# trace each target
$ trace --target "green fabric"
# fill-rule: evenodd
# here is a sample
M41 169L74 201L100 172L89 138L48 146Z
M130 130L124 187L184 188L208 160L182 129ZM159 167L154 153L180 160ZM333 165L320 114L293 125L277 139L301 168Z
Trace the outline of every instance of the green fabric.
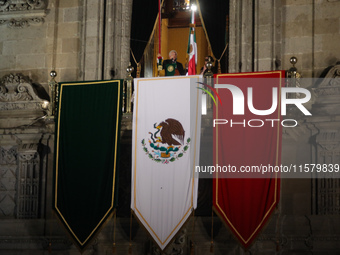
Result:
M122 84L121 80L110 81L67 83L60 83L59 88L59 106L56 126L55 195L54 208L57 214L68 230L80 249L84 248L112 212L117 204L117 191L119 148Z
M165 70L165 75L168 76L174 76L175 74L175 69L177 68L176 64L167 64Z

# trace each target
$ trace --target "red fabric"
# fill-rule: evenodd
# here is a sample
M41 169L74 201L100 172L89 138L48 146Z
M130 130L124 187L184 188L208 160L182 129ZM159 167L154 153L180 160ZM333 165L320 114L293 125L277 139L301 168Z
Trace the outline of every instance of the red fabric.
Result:
M188 66L188 75L196 75L196 66L195 59L195 55L193 55L193 56L190 60Z
M241 166L280 165L281 151L281 126L278 121L273 122L274 127L271 127L272 123L264 119L280 119L280 103L279 96L280 86L284 86L284 75L284 71L267 72L228 74L215 75L216 84L230 84L235 85L243 91L244 97L244 115L233 115L233 99L229 89L216 89L222 101L214 110L214 119L226 119L230 123L223 125L217 125L214 129L214 166L235 166L238 171ZM232 174L215 174L213 182L213 206L215 211L245 248L249 247L265 224L279 201L280 182L278 174L269 174L263 175L265 178L243 178L229 178ZM261 110L269 109L272 104L272 87L278 87L278 106L275 112L268 116L261 116L255 115L248 110L247 101L247 87L253 87L253 104L256 109ZM247 122L251 119L264 120L265 124L261 127L248 127ZM231 118L235 122L246 121L246 128L241 125L230 126ZM259 121L253 121L251 125L259 125Z

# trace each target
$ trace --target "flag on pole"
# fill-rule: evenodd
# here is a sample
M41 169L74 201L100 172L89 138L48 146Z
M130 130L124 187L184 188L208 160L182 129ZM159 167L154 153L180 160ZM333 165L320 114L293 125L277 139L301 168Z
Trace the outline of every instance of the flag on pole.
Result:
M134 214L144 227L161 250L165 249L188 219L197 205L198 175L195 171L195 167L199 162L200 129L201 109L201 93L198 87L199 76L168 77L144 79L134 79L135 93L133 120L132 163L132 174L131 207Z
M189 36L187 52L189 56L188 71L188 75L196 75L197 54L196 34L195 31L195 9L196 8L192 7L192 11L191 22L189 32Z
M280 94L281 88L284 84L285 71L273 71L269 72L263 72L215 75L216 81L216 87L220 84L234 86L238 91L233 95L229 89L216 88L224 106L218 104L214 109L214 119L224 120L224 125L217 125L214 129L214 164L223 167L229 167L230 171L223 173L216 173L213 180L213 208L217 214L246 249L250 246L267 222L279 202L280 192L280 177L278 173L268 170L261 173L254 171L242 171L246 169L274 168L281 165L281 129ZM245 95L247 95L248 108L250 104L256 109L263 111L270 108L272 113L257 115L245 107ZM243 110L236 115L233 110ZM250 94L249 87L253 88ZM243 104L238 104L241 100Z
M122 80L112 80L108 81L101 81L60 83L59 90L58 114L56 125L54 189L54 203L53 207L57 215L69 233L77 247L81 250L85 249L102 226L114 211L117 201L117 171L119 155L120 122L121 118L121 92Z

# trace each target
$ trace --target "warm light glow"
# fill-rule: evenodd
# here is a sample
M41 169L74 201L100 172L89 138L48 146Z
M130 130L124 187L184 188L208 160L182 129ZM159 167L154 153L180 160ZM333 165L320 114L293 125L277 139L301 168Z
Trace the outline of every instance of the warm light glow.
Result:
M197 9L197 7L194 3L191 7L191 10L195 12Z
M48 110L49 104L50 103L46 100L44 100L41 102L41 106L43 110Z

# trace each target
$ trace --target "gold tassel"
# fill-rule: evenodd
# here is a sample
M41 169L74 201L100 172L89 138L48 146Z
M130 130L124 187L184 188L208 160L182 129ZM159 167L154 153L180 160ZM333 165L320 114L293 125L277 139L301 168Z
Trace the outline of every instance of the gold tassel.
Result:
M194 255L195 254L194 249L194 242L195 226L195 211L193 211L192 214L193 225L192 236L191 241L192 239L191 244L190 255Z
M141 68L141 64L139 63L137 63L137 69L136 78L140 78Z
M214 253L214 249L213 240L211 243L210 249L210 253Z
M49 242L48 247L48 253L51 254L52 252L51 242Z
M195 244L191 243L190 255L194 255L195 253L194 249L194 245Z
M117 244L113 243L112 252L114 255L116 252L116 245Z
M132 254L132 212L131 210L130 217L130 238L129 242L130 240L129 245L129 249L128 253L131 254Z
M114 225L113 242L112 253L114 254L116 251L116 245L115 240L116 242L115 238L116 240L115 236L116 238L116 212L114 212Z

